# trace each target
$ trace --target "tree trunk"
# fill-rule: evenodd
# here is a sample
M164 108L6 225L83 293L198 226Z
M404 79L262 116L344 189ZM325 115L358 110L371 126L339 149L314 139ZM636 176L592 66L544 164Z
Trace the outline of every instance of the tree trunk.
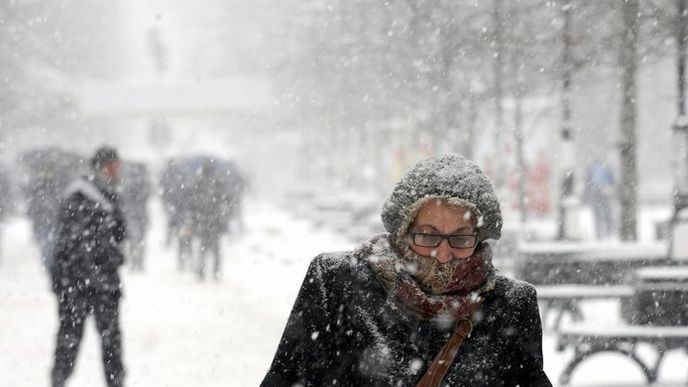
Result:
M563 0L561 6L563 22L562 34L561 79L561 108L562 118L561 127L562 155L568 155L573 154L572 149L573 145L570 101L571 103L571 82L573 62L572 64L571 48L573 44L573 38L571 34L571 21L572 7L571 0ZM566 203L568 198L573 194L574 183L574 168L573 161L566 157L560 157L558 172L559 191L558 210L558 239L562 240L567 238L568 234L566 229L567 219Z
M674 156L675 166L675 182L674 204L677 209L683 206L685 202L685 198L688 193L688 143L688 118L686 115L686 95L685 91L686 75L686 55L688 35L688 0L676 0L677 12L675 35L677 44L677 107L678 115L673 127L676 147Z
M494 28L492 40L495 62L494 60L495 114L495 144L497 153L496 161L504 157L503 150L504 146L503 142L504 120L503 97L503 82L504 58L503 35L504 21L502 12L503 4L503 0L493 0L493 18ZM495 175L495 186L499 189L505 185L505 167L498 161L496 166Z
M528 167L527 167L524 156L524 149L522 104L524 96L522 92L522 80L519 75L518 88L516 95L514 124L515 123L514 133L516 150L516 154L518 170L518 191L520 219L521 223L525 223L528 219L527 206L526 179Z
M627 241L637 240L637 179L636 152L636 134L637 74L638 61L637 54L638 32L638 20L639 4L638 0L626 0L623 4L622 10L623 24L620 55L622 98L620 125L621 138L619 143L621 164L620 168L621 176L620 198L621 206L621 214L620 235L622 240Z
M462 148L462 154L469 159L473 159L473 146L475 139L476 128L478 117L478 104L475 96L471 94L469 98L468 105L468 122L465 128L465 134L463 137Z
M677 4L676 36L677 46L677 78L678 94L677 105L679 117L683 117L686 115L685 104L686 95L685 90L686 72L686 52L688 36L688 0L676 0Z

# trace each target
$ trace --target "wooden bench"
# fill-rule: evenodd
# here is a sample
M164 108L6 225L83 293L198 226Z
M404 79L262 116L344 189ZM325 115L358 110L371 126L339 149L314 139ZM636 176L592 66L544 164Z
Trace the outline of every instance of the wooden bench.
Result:
M543 327L547 327L546 321L550 313L555 312L556 316L552 327L555 331L559 329L564 314L569 314L572 320L576 322L582 321L584 317L579 307L579 302L585 300L628 297L633 296L634 290L632 286L618 285L612 285L608 286L598 285L585 285L570 284L566 285L544 285L536 287L537 291L538 300L541 305L541 311Z
M688 351L688 327L680 326L668 326L664 327L656 326L626 325L621 324L615 325L596 325L577 324L564 327L559 331L557 350L562 351L570 347L574 347L574 356L562 372L559 381L561 385L566 385L570 382L572 374L576 367L591 356L601 352L615 352L624 355L639 365L647 379L648 383L653 383L657 380L658 372L666 351L681 348ZM657 354L655 362L648 362L642 359L635 350L638 343L644 343L654 348Z
M658 265L671 264L668 252L668 241L658 243L626 243L612 244L608 242L586 243L539 242L535 243L519 243L517 251L517 256L515 260L515 277L536 285L560 285L569 284L606 285L612 284L619 285L624 284L628 274L638 268Z

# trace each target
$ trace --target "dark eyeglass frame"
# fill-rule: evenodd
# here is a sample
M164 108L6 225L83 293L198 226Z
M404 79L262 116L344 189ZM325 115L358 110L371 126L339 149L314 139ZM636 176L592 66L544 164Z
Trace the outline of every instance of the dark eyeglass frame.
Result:
M451 248L462 249L467 249L475 247L477 245L478 237L478 233L470 234L447 234L449 235L427 233L421 232L412 232L411 235L412 242L417 246L422 247L429 247L433 248L437 247L441 244L443 240L447 240L448 243ZM473 242L471 245L467 245L455 246L451 240L455 237L473 237ZM426 236L435 237L439 238L436 244L433 245L429 244L421 244L417 242L419 236Z

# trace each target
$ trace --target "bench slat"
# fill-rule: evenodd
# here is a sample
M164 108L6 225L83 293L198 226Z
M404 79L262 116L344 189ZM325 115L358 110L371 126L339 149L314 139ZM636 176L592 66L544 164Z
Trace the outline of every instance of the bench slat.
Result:
M634 288L630 286L619 285L609 286L581 285L575 285L562 285L540 286L536 286L538 298L543 300L567 298L570 299L585 299L602 298L625 297L631 297L634 293Z
M638 326L618 324L611 325L601 324L594 325L590 324L575 324L561 327L559 334L570 338L574 337L597 338L614 339L633 338L638 339L643 338L654 339L652 338L663 339L688 339L688 327L684 326Z

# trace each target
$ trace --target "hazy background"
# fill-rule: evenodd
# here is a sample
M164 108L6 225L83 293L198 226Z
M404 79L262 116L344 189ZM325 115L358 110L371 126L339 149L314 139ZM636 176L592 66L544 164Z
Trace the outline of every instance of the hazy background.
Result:
M325 0L290 3L271 1L206 0L197 4L179 1L23 1L5 1L0 7L0 70L4 87L0 101L0 161L12 165L19 153L31 147L55 144L88 153L100 143L116 144L125 157L155 163L170 155L200 151L236 158L253 178L258 193L279 193L294 183L322 188L356 187L383 193L410 162L436 151L455 151L472 156L499 179L519 171L515 134L521 133L525 165L533 165L539 157L549 165L549 193L556 202L558 160L561 144L561 64L562 1L352 1L343 3ZM571 120L577 168L584 168L593 157L601 156L617 166L621 100L619 46L622 3L574 1L571 21L574 67L571 83ZM674 2L646 2L640 4L637 116L639 186L641 199L663 200L671 195L671 125L676 120L675 52L673 34ZM499 117L495 110L499 77L503 111ZM496 57L502 57L502 72L495 70ZM522 115L516 127L517 106Z

